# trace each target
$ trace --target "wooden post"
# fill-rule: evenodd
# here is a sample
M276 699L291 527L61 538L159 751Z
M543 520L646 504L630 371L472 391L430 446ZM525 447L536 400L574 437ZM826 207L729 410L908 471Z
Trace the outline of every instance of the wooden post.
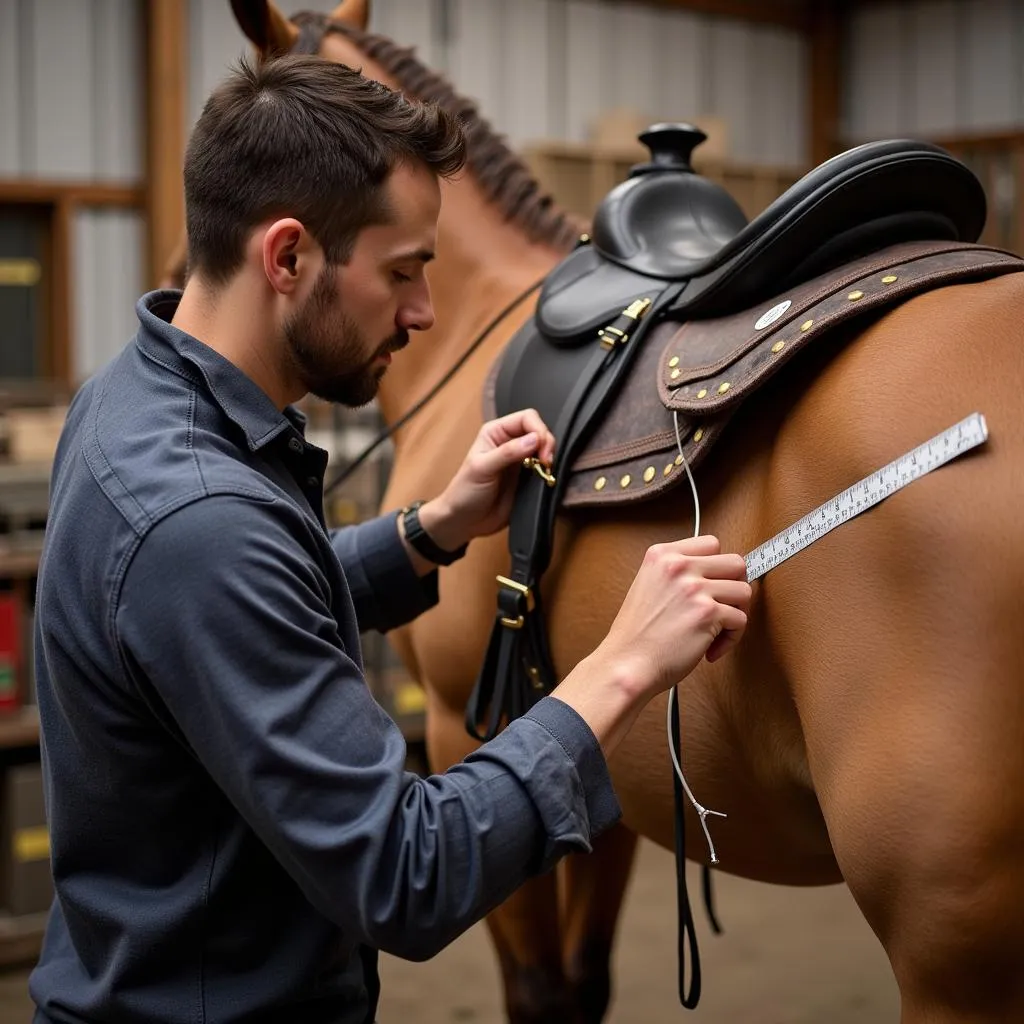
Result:
M834 155L841 149L839 134L843 69L841 35L844 13L838 0L824 0L811 5L808 40L810 49L810 67L808 107L810 154L813 167Z
M73 285L72 248L74 204L65 197L56 201L52 207L50 240L51 250L51 268L49 309L51 318L49 336L51 348L47 368L47 375L64 387L72 386L73 367L71 354L73 341L71 298Z
M146 10L146 219L147 226L146 273L148 287L154 287L159 280L164 266L180 240L184 227L184 204L182 182L182 164L185 145L185 105L187 100L187 4L184 0L148 0Z

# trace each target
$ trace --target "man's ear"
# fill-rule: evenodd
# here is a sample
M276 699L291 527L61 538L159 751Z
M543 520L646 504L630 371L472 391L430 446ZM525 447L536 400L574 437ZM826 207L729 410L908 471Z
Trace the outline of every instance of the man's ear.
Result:
M263 234L261 249L264 273L274 290L281 294L294 294L305 277L319 272L319 247L300 221L294 218L282 218L269 225Z

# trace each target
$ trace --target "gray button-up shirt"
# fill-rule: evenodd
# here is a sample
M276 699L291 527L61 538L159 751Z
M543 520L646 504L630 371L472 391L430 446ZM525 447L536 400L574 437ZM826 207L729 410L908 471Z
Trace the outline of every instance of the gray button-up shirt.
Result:
M56 892L41 959L29 982L41 1022L363 1022L373 1020L378 992L375 949L414 959L429 957L559 856L588 846L619 814L601 751L586 724L567 706L549 697L460 765L426 780L404 772L404 737L371 696L363 677L358 632L393 628L436 602L436 574L416 577L390 514L338 532L325 529L321 496L326 454L306 441L300 414L280 411L248 377L209 348L169 324L179 293L158 291L139 300L140 332L115 360L76 394L58 450L37 597L36 651L46 791Z

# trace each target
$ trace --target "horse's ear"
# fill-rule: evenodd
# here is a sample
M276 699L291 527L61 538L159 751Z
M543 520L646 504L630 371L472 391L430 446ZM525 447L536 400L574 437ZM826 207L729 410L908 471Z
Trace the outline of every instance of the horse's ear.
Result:
M232 10L241 29L258 50L261 56L265 58L290 51L298 40L299 30L277 8L271 0L230 0Z
M369 15L369 0L342 0L329 17L333 20L344 22L361 30L366 31Z

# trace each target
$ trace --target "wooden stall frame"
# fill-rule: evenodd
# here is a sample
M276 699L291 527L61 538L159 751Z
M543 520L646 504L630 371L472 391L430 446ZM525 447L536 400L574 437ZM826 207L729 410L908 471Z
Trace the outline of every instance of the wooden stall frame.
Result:
M46 376L64 389L72 387L71 372L72 317L71 294L74 277L73 229L74 217L79 210L90 208L118 208L142 211L144 206L144 190L137 186L37 180L0 179L0 204L37 206L45 210L49 219L46 257L48 265L43 285L47 292L47 308L49 312L44 325L43 353Z

